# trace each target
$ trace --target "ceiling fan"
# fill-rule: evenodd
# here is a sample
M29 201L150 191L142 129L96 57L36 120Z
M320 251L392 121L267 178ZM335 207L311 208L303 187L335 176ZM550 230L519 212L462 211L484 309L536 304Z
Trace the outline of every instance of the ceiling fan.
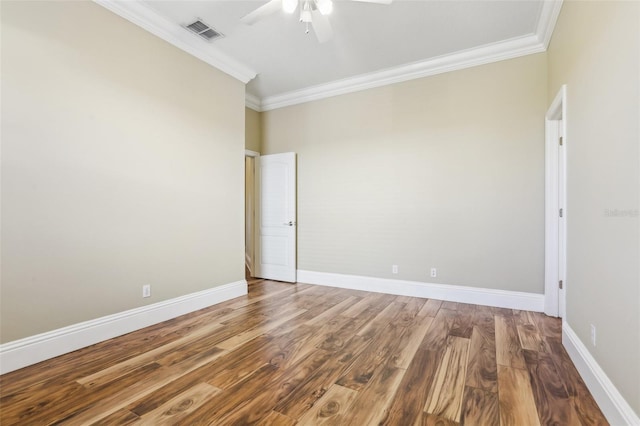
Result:
M333 11L333 0L270 0L265 4L246 15L240 21L245 24L251 25L264 18L280 10L293 14L299 7L300 11L300 22L305 23L305 33L309 33L312 26L319 42L323 43L330 39L333 33L332 28L327 16ZM394 0L351 0L361 2L381 4L389 4Z

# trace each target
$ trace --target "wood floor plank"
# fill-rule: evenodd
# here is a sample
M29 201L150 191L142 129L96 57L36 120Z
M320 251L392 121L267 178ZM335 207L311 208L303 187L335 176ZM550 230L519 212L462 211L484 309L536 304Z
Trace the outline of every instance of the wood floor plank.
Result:
M309 378L297 388L295 394L284 397L273 409L288 416L295 419L302 417L326 392L351 366L360 355L364 351L371 345L372 341L359 336L354 336L337 352L333 353L330 359L320 368L311 374Z
M179 352L179 349L203 338L222 326L220 323L214 323L207 326L202 327L189 334L160 347L150 350L135 357L127 359L108 368L99 371L95 373L78 379L77 382L85 387L90 388L108 383L119 378L144 365L155 361L160 355L172 352Z
M368 350L361 354L359 358L354 362L346 373L336 381L336 384L356 390L362 390L369 383L376 373L381 371L386 363L391 360L394 356L397 357L401 350L398 346L406 330L393 324L388 323L381 333L374 337Z
M452 336L449 339L444 355L436 373L435 380L430 390L424 409L425 413L434 414L456 422L460 422L461 409L468 361L469 339Z
M126 409L121 409L102 419L92 424L92 426L124 426L139 423L141 418L134 413Z
M389 390L396 390L406 370L385 366L379 373L374 376L372 381L359 391L356 397L352 402L348 411L337 416L335 424L342 425L368 425L379 424L388 414L388 409L395 394ZM375 400L375 404L370 403Z
M399 315L395 315L394 322L398 325L404 327L411 327L422 309L426 302L426 299L416 298L410 297L406 297L407 301L403 301L404 307L400 309Z
M222 392L222 390L206 383L199 383L186 391L176 396L154 410L144 415L140 418L140 424L145 425L171 425L179 423L183 418L196 409L211 397L216 394Z
M218 363L222 367L208 382L217 387L224 389L228 389L266 364L270 364L276 367L284 369L288 368L312 352L313 348L309 348L311 339L314 335L315 328L305 326L284 335L276 336L267 335L257 338L255 345L248 343L220 359ZM245 350L246 349L255 347L255 349Z
M560 339L546 338L550 349L550 356L554 363L556 370L566 389L576 413L582 425L606 425L608 424L602 412L595 401L568 355L562 344Z
M421 417L413 426L457 426L461 423L447 419L443 417L432 414L426 413L423 412Z
M341 315L354 318L360 316L361 313L368 310L372 310L376 312L379 312L390 303L398 297L382 293L374 293L360 292L358 293L361 297L361 300L350 308L343 312Z
M474 316L475 312L473 309L469 309L466 304L458 304L458 308L450 329L449 335L470 339L473 330Z
M488 391L493 393L497 393L497 372L495 336L485 328L481 327L474 327L470 341L468 363L467 370L466 385Z
M76 413L95 405L113 392L124 392L151 374L156 374L162 370L161 366L155 363L151 363L134 370L116 382L94 388L90 390L75 382L65 387L64 392L52 393L50 389L42 389L42 393L29 394L35 404L25 412L15 413L7 412L7 407L3 403L2 415L20 419L24 423L36 424L52 421L65 421ZM98 420L124 406L119 406L94 420Z
M517 329L518 335L522 349L534 351L547 352L546 345L540 334L535 327L530 324L524 325L517 325Z
M358 331L357 335L368 337L373 337L376 335L390 323L392 319L398 315L400 309L401 309L405 306L396 302L392 302L387 305L370 321L361 329Z
M231 412L227 413L219 419L220 423L238 424L240 425L259 424L263 418L267 416L278 403L290 395L294 395L298 392L296 388L309 379L313 373L330 359L333 354L319 350L302 359L289 369L278 371L267 381L260 384L256 392L250 395L250 399L245 405L237 407ZM264 387L268 388L269 392L261 392ZM242 391L247 394L247 388L246 384Z
M515 325L512 318L497 315L495 319L496 357L497 364L500 365L523 369L526 368L522 349Z
M83 424L110 425L147 424L226 425L230 424L291 425L295 424L382 425L507 425L564 424L604 425L608 424L561 344L561 320L533 312L301 284L295 285L264 280L251 280L248 294L0 377L0 425Z
M333 337L342 329L350 324L355 319L338 315L321 324L317 324L314 326L309 326L314 329L314 331L307 344L307 351L316 349L314 348L319 348L323 346L329 346L334 347L340 345L334 340L342 340L338 337Z
M499 385L498 392L499 398L500 424L504 426L509 425L522 425L535 426L540 425L534 398L527 371L522 369L498 365L498 381Z
M440 309L431 323L420 347L421 349L428 350L436 350L445 346L448 340L450 328L453 322L453 317L455 316L455 312L447 309Z
M533 318L536 324L539 331L543 336L552 338L561 339L562 331L562 320L559 318L550 317L542 313L532 313Z
M456 315L453 317L454 319L451 325L451 329L449 331L449 335L454 336L463 337L470 340L473 329L474 311L469 312L467 309L456 311Z
M69 381L78 379L104 369L104 365L112 365L126 360L171 342L181 337L201 325L204 321L208 323L211 316L216 317L217 309L207 308L176 318L112 339L36 364L27 368L20 369L0 376L0 388L5 396L31 386L40 385L51 388ZM229 309L220 307L221 312Z
M182 418L181 423L187 425L213 425L222 424L221 419L228 415L233 413L245 406L251 401L253 395L257 395L264 390L264 383L269 381L276 376L279 372L278 368L270 364L266 364L261 367L229 389L225 390L203 402L199 407Z
M124 389L111 389L106 386L108 393L100 398L99 401L75 413L68 419L71 424L78 424L93 423L123 408L178 379L184 375L204 365L213 361L226 352L214 347L209 351L170 367L161 367L155 370L153 375L147 375Z
M525 358L527 365L531 385L536 404L536 406L541 424L574 425L580 425L580 421L570 400L566 390L549 354L545 353L525 351Z
M495 317L490 307L484 306L477 306L476 311L475 309L473 326L480 329L483 333L485 335L491 338L491 339L495 344Z
M441 307L441 306L443 302L439 300L433 299L428 299L427 301L421 310L418 315L421 316L426 316L435 317Z
M243 375L236 382L241 380L269 362L269 358L278 353L280 349L273 349L271 342L267 337L261 341L257 339L235 351L223 354L214 362L205 364L192 371L186 373L166 385L161 387L150 393L137 399L126 408L140 416L141 416L155 409L169 400L202 382L206 382L228 371L235 371L237 375ZM250 371L246 372L239 366L246 364L251 364Z
M351 296L342 301L342 302L327 310L321 314L306 322L305 325L315 325L322 324L327 321L340 314L346 310L357 302L357 297Z
M249 305L261 302L262 300L282 298L284 295L291 294L301 291L294 286L287 284L282 284L283 288L281 288L275 291L266 292L265 294L261 295L248 295L238 298L232 300L234 301L227 306L229 308L236 309L241 307L245 307Z
M33 422L32 419L36 419L63 418L67 413L63 407L60 411L58 408L66 399L81 398L77 395L85 396L87 391L83 386L73 381L56 386L56 392L52 392L52 388L47 386L46 383L37 383L21 390L17 390L11 389L15 392L3 396L0 400L0 424L16 424ZM68 412L73 412L75 407L72 405Z
M394 366L398 368L407 369L424 338L434 318L431 317L426 316L416 317L416 320L412 327L404 332L399 343L400 351L392 360Z
M456 311L458 307L458 303L457 302L447 301L443 301L441 307L441 309L445 309L449 310Z
M316 425L336 425L338 420L346 414L358 392L338 385L332 385L322 397L304 415L299 418L298 424L302 426L307 425L311 426Z
M270 321L266 321L262 324L234 335L231 337L215 345L226 350L231 350L263 334L267 333L271 330L299 316L307 311L306 309L294 309L286 312L282 316Z
M261 426L293 426L297 424L297 421L283 414L279 413L275 411L271 411L266 417L261 420Z
M463 398L463 402L461 416L461 424L468 426L500 426L499 405L497 393L491 392L484 390L466 386Z
M443 351L418 349L415 354L402 380L398 386L391 404L380 424L391 426L396 425L413 425L418 419L422 419L424 406L427 399L428 393L434 381L437 368L443 355Z
M355 318L349 318L337 329L330 332L325 332L321 334L322 339L316 346L317 348L333 352L340 350L357 332L367 321L366 316L362 315L361 317Z
M490 307L490 308L494 315L502 316L503 317L508 318L512 318L513 316L513 310L511 309L499 307Z

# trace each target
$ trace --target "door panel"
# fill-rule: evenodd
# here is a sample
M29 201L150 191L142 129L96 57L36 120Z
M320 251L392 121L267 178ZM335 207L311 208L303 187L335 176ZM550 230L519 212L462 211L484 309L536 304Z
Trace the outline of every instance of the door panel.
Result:
M260 207L260 262L259 273L261 278L290 282L296 282L296 160L295 153L266 155L259 157L260 195L259 199Z

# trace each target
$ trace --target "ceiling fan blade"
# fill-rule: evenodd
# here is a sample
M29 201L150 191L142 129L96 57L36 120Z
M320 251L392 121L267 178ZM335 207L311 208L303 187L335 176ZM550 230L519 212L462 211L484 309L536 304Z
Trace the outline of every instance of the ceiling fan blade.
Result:
M312 26L317 38L319 43L323 43L327 41L332 38L333 32L330 22L327 16L323 15L317 10L312 10Z
M394 1L392 0L351 0L354 1L364 2L371 3L382 4L387 5L392 3Z
M282 8L282 0L270 0L269 2L251 12L240 19L240 22L247 25L251 25L255 23L261 19L276 12Z

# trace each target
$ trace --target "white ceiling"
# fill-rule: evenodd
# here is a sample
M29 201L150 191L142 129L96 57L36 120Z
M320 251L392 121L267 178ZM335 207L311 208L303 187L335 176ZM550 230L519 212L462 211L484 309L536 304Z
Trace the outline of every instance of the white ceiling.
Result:
M332 40L320 44L313 33L306 34L297 14L289 15L279 11L250 26L238 22L244 16L267 1L181 0L152 0L132 2L116 2L112 0L95 0L100 4L242 80L247 82L248 104L256 109L268 109L409 79L545 50L561 5L561 1L525 0L491 1L481 0L395 0L390 6L344 0L334 0L334 9L329 17L333 30ZM199 18L226 36L209 43L190 33L181 26Z

